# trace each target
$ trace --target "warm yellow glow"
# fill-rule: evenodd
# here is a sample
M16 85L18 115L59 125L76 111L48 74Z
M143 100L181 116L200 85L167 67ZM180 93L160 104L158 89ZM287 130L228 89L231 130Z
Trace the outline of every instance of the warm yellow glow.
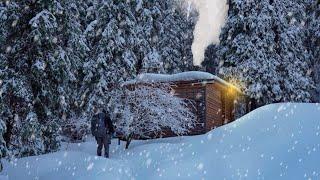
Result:
M234 87L230 86L228 88L228 93L230 96L234 96L236 93L236 89Z
M230 86L227 88L229 89L228 92L232 94L241 93L241 89L245 86L243 84L239 79L235 78L230 78L229 81Z

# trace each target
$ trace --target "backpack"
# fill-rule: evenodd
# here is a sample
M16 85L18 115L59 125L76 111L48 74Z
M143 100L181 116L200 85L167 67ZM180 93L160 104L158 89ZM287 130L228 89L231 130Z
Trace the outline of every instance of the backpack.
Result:
M100 114L97 114L92 117L91 126L91 131L93 136L98 137L103 137L107 135L107 130L106 126L107 126L105 122L105 118L106 118L104 114L102 113L98 113Z

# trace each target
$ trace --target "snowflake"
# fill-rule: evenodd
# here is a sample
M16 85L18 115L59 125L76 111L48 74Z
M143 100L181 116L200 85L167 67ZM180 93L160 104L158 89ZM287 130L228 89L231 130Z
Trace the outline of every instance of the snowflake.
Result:
M18 22L18 20L14 20L11 25L12 27L16 27L16 26Z
M151 165L152 161L153 160L149 158L146 162L146 165L149 166Z
M202 170L204 168L204 164L203 163L199 163L197 167L198 170Z
M6 49L6 53L10 53L12 49L12 47L11 46L7 46Z
M94 163L90 163L87 168L88 171L92 169L94 165Z

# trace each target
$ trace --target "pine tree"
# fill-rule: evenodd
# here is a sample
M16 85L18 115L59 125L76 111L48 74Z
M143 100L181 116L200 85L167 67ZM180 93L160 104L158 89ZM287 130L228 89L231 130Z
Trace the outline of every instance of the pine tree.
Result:
M21 10L21 5L11 1L5 3L0 1L1 21L1 44L0 59L1 57L0 66L0 92L1 96L0 100L1 104L0 108L0 119L5 122L7 129L6 133L3 135L9 150L13 150L12 147L20 149L21 145L20 136L15 136L13 133L21 131L19 124L17 124L18 120L18 114L23 115L30 110L29 104L31 104L33 98L30 87L26 79L20 71L24 71L25 58L18 57L18 51L21 51L23 44L19 38L15 39L15 36L22 35L22 34L26 28L24 23L28 24L25 19L20 19L20 17L24 16L26 12ZM19 61L13 60L17 58ZM18 143L16 147L16 143Z
M159 8L162 13L155 21L160 25L157 25L159 34L156 39L158 40L158 48L160 52L164 66L165 73L175 73L192 70L194 69L193 63L193 59L191 47L193 42L193 30L194 30L198 15L196 11L192 10L188 16L186 10L182 8L181 1L164 1L158 0Z
M6 143L10 145L9 149L17 156L43 153L57 150L59 146L58 133L58 124L60 120L72 113L76 108L71 106L77 98L74 89L80 85L77 79L81 71L82 65L82 60L87 49L82 31L83 29L80 24L79 14L84 12L80 1L60 1L51 0L49 1L13 1L1 2L1 37L1 53L0 76L2 81L1 85L2 105L0 111L1 119L5 119L6 124L8 128L4 136ZM24 135L28 134L27 130L20 129L28 126L34 127L39 125L40 133L34 133L36 143L30 143L28 148L24 148ZM35 146L41 141L45 141L42 149L34 150L31 146ZM14 117L19 117L19 121L23 124L22 128L17 125ZM14 131L24 131L25 133L16 135ZM28 121L35 118L36 120Z
M193 25L195 21L188 21L186 17L181 10L177 8L177 4L167 1L160 1L156 0L146 1L138 0L128 2L124 0L117 1L109 0L108 3L94 2L89 9L98 9L89 14L91 21L88 25L85 31L88 40L89 48L93 50L86 60L83 67L83 71L85 75L81 89L82 99L81 105L90 112L92 104L97 103L106 107L110 97L110 92L117 89L120 83L126 80L133 78L138 74L142 72L171 72L187 70L192 64L192 57L191 50Z
M21 133L22 131L22 121L18 114L15 114L12 121L6 126L10 127L10 131L8 131L8 133L10 132L11 133L9 139L8 141L7 139L7 144L9 152L9 157L21 157L21 153L23 146Z
M0 121L0 171L4 170L3 169L3 165L1 159L7 156L8 152L8 151L5 140L3 139L5 138L3 138L6 131L6 127L5 123L1 118ZM0 97L1 99L1 95Z
M124 1L109 1L108 3L94 4L93 8L98 8L93 13L94 20L92 20L86 28L85 33L87 37L89 46L92 50L85 62L83 66L83 71L84 75L81 91L82 102L81 100L80 106L90 112L93 104L97 103L105 106L108 102L110 94L109 94L120 82L136 73L136 58L133 50L137 41L133 38L136 36L134 28L135 22L135 18L131 11L130 3L128 4Z
M257 1L231 0L229 15L226 25L222 30L221 39L221 43L218 53L220 59L224 62L220 70L220 74L231 81L235 81L250 97L254 98L262 103L267 103L287 101L310 102L310 97L309 90L312 88L313 82L309 74L310 56L304 44L305 38L306 7L302 1Z
M6 131L6 128L5 123L1 118L0 123L0 164L1 162L1 158L5 157L5 155L6 157L8 152L7 148L6 143L3 137Z
M58 88L62 90L63 101L65 101L63 110L68 116L72 116L72 114L77 113L78 105L79 99L78 92L73 89L79 89L81 84L80 80L83 77L82 72L82 67L85 59L90 49L89 49L87 41L84 32L86 26L81 24L86 22L86 15L87 9L86 3L82 0L70 0L68 1L63 1L63 5L64 9L63 13L60 19L63 29L61 29L61 34L64 38L65 43L63 48L65 49L66 56L69 60L69 71L68 69L69 78L65 78L65 82L61 83L63 86Z
M153 0L149 1L137 0L130 1L124 0L43 0L35 1L29 0L23 1L14 0L10 1L0 2L0 54L0 119L5 123L6 131L3 136L11 155L20 156L50 152L59 149L59 126L64 125L71 119L87 117L92 104L97 103L106 107L109 101L111 92L117 91L121 82L133 78L140 72L179 72L192 68L191 46L193 37L192 33L195 21L195 16L190 16L189 20L178 7L175 1L167 1ZM35 136L32 142L27 142L25 134L31 134ZM25 129L25 127L33 128L37 127L37 131ZM42 143L41 148L35 147ZM23 148L26 142L28 148Z
M58 120L59 119L55 119L48 121L44 124L41 125L42 136L44 145L44 152L47 153L58 150L61 144L60 143L61 139L59 134L61 125Z
M213 74L217 74L219 65L217 54L217 46L213 44L209 46L208 46L205 52L205 57L203 62L202 65L205 69L205 71L209 72Z
M311 0L307 2L309 6L307 13L308 13L308 22L307 20L308 30L307 32L308 36L308 40L306 41L308 49L308 50L312 52L312 64L313 76L315 83L316 88L315 89L312 93L313 101L318 102L320 102L320 2Z
M22 125L21 132L18 133L21 135L22 144L21 155L24 156L36 155L43 154L45 151L43 136L42 132L41 125L38 121L37 115L34 113L29 113L26 118L23 124Z

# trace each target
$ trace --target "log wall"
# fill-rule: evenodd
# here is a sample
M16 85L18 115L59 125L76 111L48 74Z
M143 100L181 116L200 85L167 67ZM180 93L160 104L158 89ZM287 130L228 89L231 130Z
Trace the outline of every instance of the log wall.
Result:
M239 94L234 90L230 88L219 83L211 83L206 85L206 91L206 125L206 131L209 131L215 128L231 122L235 120L235 107L234 103L236 99Z
M202 134L206 132L205 126L206 120L206 105L205 103L206 99L205 95L206 91L206 86L203 84L190 84L177 83L172 86L175 92L175 95L181 98L189 99L191 104L190 103L190 108L197 117L196 122L195 128L191 129L189 135L193 135Z
M206 131L209 131L213 129L222 125L223 121L223 116L222 118L223 113L222 108L222 92L220 88L215 84L211 83L213 84L207 84L206 89Z
M175 94L177 97L184 98L190 100L190 108L195 114L197 116L195 128L191 129L189 135L194 135L203 134L215 128L231 122L235 120L235 107L234 103L236 99L240 94L231 88L225 85L218 82L203 83L199 82L176 82L171 84ZM176 136L169 128L165 128L162 135L159 137L169 137ZM160 138L158 137L152 137L155 138Z

